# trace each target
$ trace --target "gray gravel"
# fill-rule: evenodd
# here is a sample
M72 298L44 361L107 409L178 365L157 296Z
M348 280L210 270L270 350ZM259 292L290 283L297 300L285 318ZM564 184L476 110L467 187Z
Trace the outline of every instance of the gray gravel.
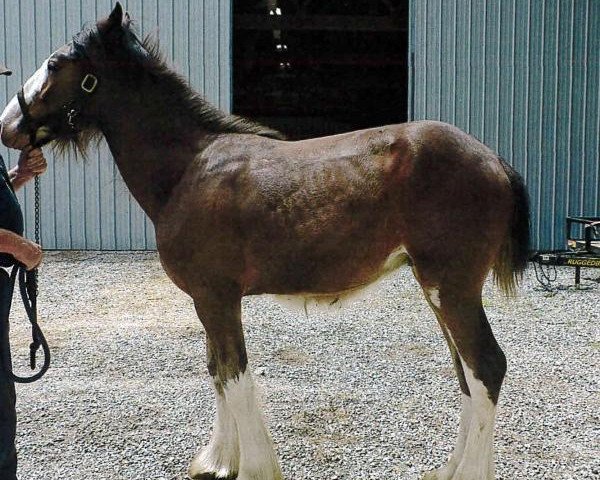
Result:
M41 382L18 388L20 479L184 479L189 460L208 439L214 411L212 394L204 364L204 334L189 299L167 280L154 253L48 253L41 274L40 314L54 354L52 369ZM458 419L459 393L443 338L409 270L405 268L384 282L372 296L337 313L302 315L284 309L265 296L244 300L244 317L250 360L261 387L266 413L286 479L419 479L422 472L444 463L453 445ZM572 269L563 269L556 282L563 287L550 294L538 288L530 270L519 298L506 300L489 284L484 299L495 333L509 360L509 370L501 398L496 439L498 479L600 479L600 295L599 270L583 270L585 290L572 289ZM13 332L15 363L25 365L28 340L24 322L15 314Z

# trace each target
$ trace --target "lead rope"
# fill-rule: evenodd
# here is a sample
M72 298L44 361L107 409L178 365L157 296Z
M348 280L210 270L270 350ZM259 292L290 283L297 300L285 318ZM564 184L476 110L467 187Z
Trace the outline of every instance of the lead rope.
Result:
M29 271L21 264L17 264L13 268L11 275L11 280L13 287L18 273L19 281L19 288L24 307L31 324L32 334L32 341L30 345L30 368L35 371L36 365L36 355L41 345L44 356L44 360L43 364L38 372L28 377L23 377L16 375L11 369L8 373L11 379L16 383L31 383L41 378L47 371L50 365L50 351L49 346L41 329L38 323L37 312L38 276L38 269L36 268ZM34 234L35 242L40 245L40 219L41 215L40 208L40 183L39 176L36 176L34 182L34 203L35 213Z
M50 353L48 344L42 331L37 322L37 306L38 284L38 267L30 271L22 269L21 274L25 276L25 281L20 283L23 301L32 325L32 335L33 341L30 346L30 367L33 371L36 367L36 353L41 345L44 353L44 363L39 373L39 379L48 369L50 362ZM41 246L41 235L40 231L41 221L40 194L40 176L36 175L34 181L34 239L37 244ZM23 290L25 290L25 296Z

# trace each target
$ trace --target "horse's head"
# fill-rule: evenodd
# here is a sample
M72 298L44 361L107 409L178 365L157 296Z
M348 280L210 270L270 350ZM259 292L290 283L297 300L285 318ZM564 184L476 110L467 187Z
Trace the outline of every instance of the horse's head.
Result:
M130 18L124 12L119 2L108 17L99 21L91 28L85 28L73 37L72 41L64 45L54 52L25 83L21 91L12 98L0 117L3 126L1 140L7 147L21 149L30 143L39 146L54 141L63 146L71 144L83 149L91 137L90 132L97 133L98 123L101 116L101 98L111 94L111 84L108 73L109 69L116 69L123 64L119 54L125 41L138 40L129 28Z

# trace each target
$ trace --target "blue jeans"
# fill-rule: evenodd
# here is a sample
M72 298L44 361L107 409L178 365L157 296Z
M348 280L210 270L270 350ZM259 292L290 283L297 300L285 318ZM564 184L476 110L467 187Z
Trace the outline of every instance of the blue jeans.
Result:
M9 308L12 291L9 280L9 275L4 269L0 268L0 383L0 480L16 480L17 457L15 445L16 423L16 412L15 408L16 398L14 382L6 374L5 367L12 368L10 352L9 331Z

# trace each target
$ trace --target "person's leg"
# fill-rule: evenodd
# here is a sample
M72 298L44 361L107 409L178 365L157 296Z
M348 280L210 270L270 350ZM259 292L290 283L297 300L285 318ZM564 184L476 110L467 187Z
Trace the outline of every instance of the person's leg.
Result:
M8 273L0 267L0 385L0 480L16 480L17 461L15 444L16 424L16 416L15 405L16 399L14 383L8 376L6 372L6 367L11 368L9 334L9 324L8 320L10 300L12 293Z

